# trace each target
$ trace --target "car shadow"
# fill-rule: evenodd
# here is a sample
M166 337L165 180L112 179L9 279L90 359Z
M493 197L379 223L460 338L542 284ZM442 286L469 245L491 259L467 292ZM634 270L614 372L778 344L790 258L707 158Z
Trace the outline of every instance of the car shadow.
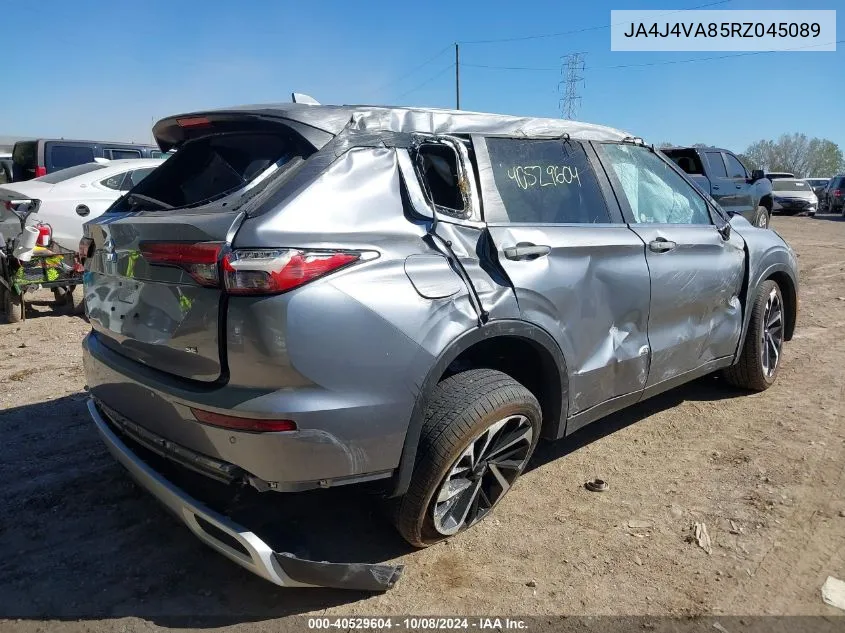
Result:
M529 471L566 456L589 444L662 411L673 408L685 401L715 401L744 396L749 393L727 384L716 374L711 374L677 387L598 420L578 430L568 437L555 442L542 442L538 445L526 470Z
M64 620L139 617L162 626L204 628L277 618L356 602L374 595L368 592L314 588L300 589L280 588L256 576L205 546L149 494L134 483L107 451L87 413L84 394L0 411L0 470L5 488L0 503L0 537L5 545L0 567L0 618ZM325 490L290 495L247 491L235 499L218 489L200 491L188 478L177 483L216 508L228 501L230 517L246 524L274 549L319 561L350 562L384 562L413 551L382 515L382 504L367 491Z
M823 214L819 214L817 213L814 217L814 219L819 220L823 220L839 222L845 221L845 216L839 213L833 214L834 213L828 214L829 213Z
M5 488L0 501L0 534L5 546L0 565L0 618L82 620L138 617L166 627L207 628L268 620L341 606L368 599L372 593L317 588L303 589L279 588L241 568L205 546L149 494L136 485L108 453L87 413L84 393L0 411L0 470ZM255 532L277 551L287 551L304 558L342 562L385 562L413 552L384 516L382 504L373 492L341 488L292 494L243 490L238 496L198 475L169 473L174 482ZM711 376L678 388L596 422L560 442L540 444L529 467L534 469L684 400L716 400L742 395Z

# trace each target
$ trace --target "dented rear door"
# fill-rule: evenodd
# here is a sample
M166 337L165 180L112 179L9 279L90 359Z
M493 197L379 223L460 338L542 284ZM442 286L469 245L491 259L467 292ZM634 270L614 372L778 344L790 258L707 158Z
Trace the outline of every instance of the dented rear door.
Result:
M641 239L625 225L604 173L595 171L597 163L592 147L571 140L486 137L472 138L478 160L485 218L500 264L513 285L522 318L547 330L558 342L566 360L569 383L569 415L576 414L615 397L641 392L646 384L649 356L647 329L649 302L649 276Z

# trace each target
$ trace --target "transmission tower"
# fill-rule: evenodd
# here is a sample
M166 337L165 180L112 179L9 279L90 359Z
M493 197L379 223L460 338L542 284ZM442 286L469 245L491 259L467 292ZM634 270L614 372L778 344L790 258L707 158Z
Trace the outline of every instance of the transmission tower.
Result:
M584 83L585 59L586 53L569 53L562 57L561 80L558 85L558 89L561 96L559 103L562 118L571 120L576 117L581 98L578 94L578 87Z

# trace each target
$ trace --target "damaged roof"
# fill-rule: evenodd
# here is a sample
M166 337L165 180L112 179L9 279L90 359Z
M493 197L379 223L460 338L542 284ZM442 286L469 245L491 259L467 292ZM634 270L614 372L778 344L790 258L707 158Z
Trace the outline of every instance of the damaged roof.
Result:
M165 119L171 121L177 118L215 114L249 114L291 120L310 126L331 134L336 135L348 127L354 130L379 131L401 133L455 134L472 134L557 137L567 134L571 137L583 140L618 141L632 135L610 127L560 119L525 117L447 109L358 105L311 105L300 103L278 103L237 106L179 115ZM165 121L156 124L156 128Z

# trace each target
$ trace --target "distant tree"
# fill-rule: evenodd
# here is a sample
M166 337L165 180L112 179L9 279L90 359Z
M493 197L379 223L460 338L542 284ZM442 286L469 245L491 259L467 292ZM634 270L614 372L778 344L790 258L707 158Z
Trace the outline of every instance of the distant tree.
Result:
M712 147L712 144L696 143L692 145L692 147L697 148L705 148Z
M770 171L785 171L793 173L800 178L821 174L835 174L845 167L842 150L831 140L815 138L809 139L805 134L795 133L781 135L776 141L768 140L761 140L751 144L744 153L750 163Z
M752 157L746 154L738 154L737 156L746 168L750 171L761 168L760 164L755 161Z
M672 143L667 141L662 141L657 144L657 147L660 149L673 147L676 146Z

